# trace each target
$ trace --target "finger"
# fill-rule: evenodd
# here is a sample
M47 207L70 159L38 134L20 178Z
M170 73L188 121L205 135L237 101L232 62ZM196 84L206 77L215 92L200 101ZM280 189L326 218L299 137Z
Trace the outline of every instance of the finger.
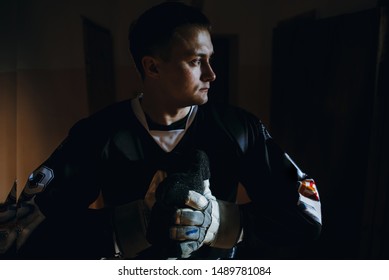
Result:
M204 189L203 194L208 200L216 200L215 196L213 196L211 191L210 188L210 184L209 179L205 180L203 182Z
M193 241L184 241L186 242L182 242L178 243L178 245L181 251L181 258L186 258L190 257L193 252L199 249L200 245L199 242Z
M181 209L177 209L175 213L175 223L176 225L195 226L201 226L204 222L204 214L200 211L196 211L188 208L185 208Z
M202 211L203 210L207 207L209 202L207 198L199 193L194 191L190 190L188 196L187 201L184 203L188 206L194 209Z
M170 238L173 240L181 241L190 240L197 240L200 238L201 234L201 230L202 228L195 226L183 226L179 227L175 226L177 227L171 227L170 230Z

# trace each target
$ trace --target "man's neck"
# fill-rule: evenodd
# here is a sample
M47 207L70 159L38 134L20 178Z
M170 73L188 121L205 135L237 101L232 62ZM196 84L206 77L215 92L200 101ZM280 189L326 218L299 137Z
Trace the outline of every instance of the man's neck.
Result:
M163 103L150 100L145 96L141 100L141 105L142 109L148 116L152 121L158 124L165 125L169 125L182 119L188 114L191 108L190 106L182 108L171 108Z

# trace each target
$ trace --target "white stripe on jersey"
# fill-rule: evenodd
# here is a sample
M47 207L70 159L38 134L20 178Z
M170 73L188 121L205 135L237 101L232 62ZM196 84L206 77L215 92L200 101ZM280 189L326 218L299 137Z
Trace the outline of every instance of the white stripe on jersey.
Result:
M146 129L158 145L166 152L171 152L175 148L182 138L187 130L189 128L193 121L197 111L197 105L191 107L185 128L186 129L181 129L166 131L160 131L154 130L150 131L147 123L145 115L142 109L138 98L134 98L131 102L132 108L137 118L140 122Z

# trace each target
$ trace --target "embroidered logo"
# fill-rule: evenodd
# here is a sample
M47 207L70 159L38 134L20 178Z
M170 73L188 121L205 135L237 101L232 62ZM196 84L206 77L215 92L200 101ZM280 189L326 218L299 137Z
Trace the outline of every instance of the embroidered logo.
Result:
M300 182L300 185L298 189L298 192L302 195L313 200L318 201L319 201L319 195L314 180L310 179L307 179Z

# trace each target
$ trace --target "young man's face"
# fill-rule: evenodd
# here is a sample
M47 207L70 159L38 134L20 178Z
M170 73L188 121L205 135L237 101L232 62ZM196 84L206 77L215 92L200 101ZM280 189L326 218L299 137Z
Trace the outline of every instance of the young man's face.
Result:
M193 105L200 105L206 103L208 99L208 91L210 87L210 83L215 80L216 76L211 67L210 63L210 59L213 53L213 47L209 33L207 30L194 27L186 27L179 30L172 41L168 59L164 60L160 60L158 67L160 78L160 84L164 100L169 102L171 106L175 106L178 108Z

